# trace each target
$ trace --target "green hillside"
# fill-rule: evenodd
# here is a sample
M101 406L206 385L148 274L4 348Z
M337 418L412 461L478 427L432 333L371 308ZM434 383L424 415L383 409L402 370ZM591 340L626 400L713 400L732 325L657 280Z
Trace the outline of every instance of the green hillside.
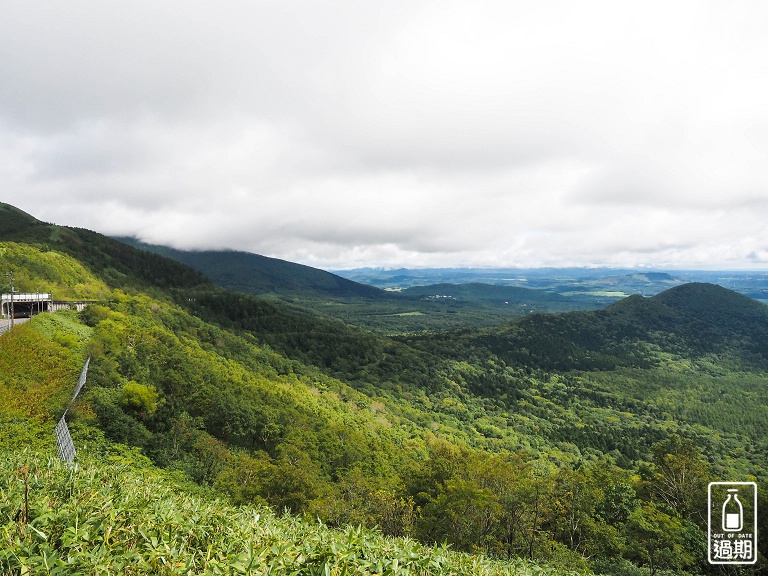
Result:
M612 369L618 366L647 367L658 364L660 356L653 350L699 359L716 356L718 361L762 369L768 368L768 306L742 295L712 284L687 284L676 287L650 298L631 296L600 311L559 314L533 314L504 326L467 334L460 339L474 346L480 346L510 363L545 369L568 370L576 369L589 370ZM410 340L432 343L431 337Z
M387 291L349 280L322 270L256 254L233 251L187 251L143 243L133 238L117 238L122 242L145 251L169 257L194 268L223 288L290 304L302 313L337 319L382 334L394 334L467 327L491 326L536 311L590 310L603 307L605 303L579 297L561 296L550 291L508 286L498 286L484 283L442 284L412 287L401 291Z
M502 561L454 552L445 547L427 547L410 540L383 537L379 532L351 527L337 530L288 516L278 516L265 507L251 506L237 507L219 499L192 493L139 457L116 447L82 440L82 444L98 454L84 457L75 472L42 453L8 453L0 450L0 476L4 479L0 496L0 525L4 531L4 545L0 552L0 569L9 574L281 574L432 575L449 574L517 576L524 575L551 576L579 573L542 567L523 560ZM29 518L8 521L29 506Z
M57 251L36 249L26 244L7 242L0 244L0 270L5 272L13 271L16 290L20 292L49 292L59 299L86 300L102 298L107 294L108 288L105 282L95 276L76 260L66 257Z
M78 453L78 466L69 469L56 458L52 432L53 423L71 398L72 388L92 334L70 313L40 316L0 338L0 430L0 528L4 545L0 546L0 574L67 574L76 573L139 574L447 574L567 574L565 569L546 569L525 560L495 560L477 555L460 554L442 546L426 547L406 538L385 537L380 531L353 527L334 529L324 524L291 516L280 516L259 502L236 506L209 485L198 486L178 472L159 470L135 450L106 439L101 429L94 428L88 400L79 404L70 424Z
M133 249L118 241L88 230L44 223L16 208L0 202L0 242L24 243L35 246L43 252L54 251L71 256L82 266L98 276L100 280L111 288L151 290L194 286L202 284L210 284L210 280L198 272L171 259L144 251Z
M706 562L706 484L712 480L757 480L762 507L768 494L768 373L765 366L766 306L712 285L683 285L652 298L630 297L602 311L528 315L501 326L389 338L273 300L226 291L178 263L89 232L47 225L6 208L0 215L0 258L19 278L94 295L98 302L82 312L44 313L0 336L0 462L8 488L0 492L0 535L7 544L0 555L0 572L49 571L90 562L114 573L131 558L146 573L246 573L250 561L252 572L342 573L538 573L576 570L609 574L712 573ZM80 367L91 356L88 384L67 415L79 453L77 469L69 472L53 461L52 427L69 400ZM29 513L24 505L24 476L31 488ZM136 478L143 478L150 490L140 490Z
M271 294L290 296L306 295L320 297L364 297L369 298L386 297L386 293L379 289L351 281L322 270L278 259L245 252L233 251L187 251L143 243L131 238L117 238L121 241L141 249L163 255L183 263L199 271L223 288L254 295Z
M410 419L391 411L387 397L376 401L311 368L276 354L252 341L199 321L168 302L113 290L103 305L95 305L83 313L44 314L0 337L0 388L4 465L10 481L2 509L10 548L4 549L0 566L13 569L70 569L90 563L113 571L133 562L140 573L164 568L166 573L241 566L293 566L311 573L383 573L449 573L506 574L540 568L518 561L497 562L416 545L411 541L386 539L371 529L376 526L391 536L414 536L414 504L402 486L402 470L416 470L427 453L459 445L441 443ZM86 353L92 357L87 390L69 416L83 467L74 476L52 462L52 426L67 401ZM268 505L322 519L330 525L364 524L370 529L334 531L290 518L280 520L263 508L250 513L230 508L232 517L246 519L233 525L220 504L191 500L186 482L196 482L205 491L239 505ZM136 446L184 482L177 488L152 483L164 476L115 442ZM22 477L28 464L34 477L30 512L18 513L23 497ZM267 533L253 523L256 514L264 517ZM26 252L32 264L40 255L30 246ZM150 496L165 495L143 512ZM466 447L453 457L469 458ZM51 498L65 484L61 499ZM188 519L191 508L199 512Z

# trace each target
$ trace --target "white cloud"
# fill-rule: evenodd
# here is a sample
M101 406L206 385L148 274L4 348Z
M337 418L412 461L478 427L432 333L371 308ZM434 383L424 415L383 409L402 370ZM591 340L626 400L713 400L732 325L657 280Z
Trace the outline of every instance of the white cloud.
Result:
M188 248L238 248L327 267L366 265L564 265L585 264L765 267L768 238L763 225L768 207L768 37L768 6L761 2L499 2L362 2L347 0L316 2L134 2L118 4L81 0L61 4L11 0L0 23L0 171L4 184L3 199L43 219Z

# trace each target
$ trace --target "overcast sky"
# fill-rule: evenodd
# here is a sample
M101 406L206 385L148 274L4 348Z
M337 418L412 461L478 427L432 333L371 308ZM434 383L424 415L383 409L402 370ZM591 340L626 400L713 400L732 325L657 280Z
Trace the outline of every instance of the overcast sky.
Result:
M4 0L0 24L0 198L44 220L186 249L234 248L330 269L366 266L625 266L768 269L768 1L733 1L385 1L82 1Z

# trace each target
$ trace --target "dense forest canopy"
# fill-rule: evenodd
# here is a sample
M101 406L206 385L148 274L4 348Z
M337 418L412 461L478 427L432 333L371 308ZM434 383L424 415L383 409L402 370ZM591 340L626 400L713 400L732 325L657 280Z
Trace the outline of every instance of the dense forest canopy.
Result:
M21 514L26 461L36 462L36 482L74 483L98 498L111 498L73 470L69 480L34 454L54 454L48 434L67 403L85 357L91 357L88 384L67 416L85 468L92 479L107 473L102 464L121 461L126 480L141 470L172 485L170 500L222 498L228 505L288 514L285 523L320 520L327 529L358 526L374 548L385 550L384 536L400 538L399 555L411 539L474 555L452 556L434 570L460 571L461 558L486 558L488 572L502 573L521 558L565 569L609 574L720 573L706 563L706 485L713 480L758 481L761 510L768 510L768 308L759 302L711 284L682 284L651 298L630 297L602 310L529 315L490 327L386 336L278 301L227 291L183 264L87 231L45 224L6 205L0 205L0 270L14 270L19 290L32 290L39 284L74 298L86 295L99 301L83 310L40 315L0 337L0 416L3 430L2 461L11 478L0 508L11 552L0 556L0 566L18 572L43 550L64 562L105 548L75 544L45 519L64 511L80 519L77 503L60 493L47 504L32 490L36 504ZM425 557L439 549L413 547L413 573L430 573ZM89 512L90 531L108 542L107 527ZM305 529L279 525L285 545ZM765 539L759 542L762 557L753 571L765 570ZM114 553L131 555L132 535ZM377 555L356 552L359 567ZM206 511L199 522L221 523ZM768 530L764 513L758 530Z

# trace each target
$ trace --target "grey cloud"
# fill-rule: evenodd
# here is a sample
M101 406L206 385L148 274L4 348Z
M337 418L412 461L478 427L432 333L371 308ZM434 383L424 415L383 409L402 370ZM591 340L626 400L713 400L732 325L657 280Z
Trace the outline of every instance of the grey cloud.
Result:
M77 0L63 4L10 0L0 26L0 174L5 184L3 198L45 219L185 247L233 247L330 266L377 264L507 264L709 262L760 264L766 242L768 87L761 58L768 48L765 31L768 9L761 1L736 4L586 1L577 5L559 2L510 3L491 0L469 3L323 1L266 3L230 0L217 4L139 1L119 4Z
M128 127L112 124L102 124L93 126L84 127L80 130L63 133L59 136L42 140L27 156L30 162L35 168L32 180L53 180L86 177L90 175L102 175L107 174L122 175L151 166L153 158L145 144L136 140Z

